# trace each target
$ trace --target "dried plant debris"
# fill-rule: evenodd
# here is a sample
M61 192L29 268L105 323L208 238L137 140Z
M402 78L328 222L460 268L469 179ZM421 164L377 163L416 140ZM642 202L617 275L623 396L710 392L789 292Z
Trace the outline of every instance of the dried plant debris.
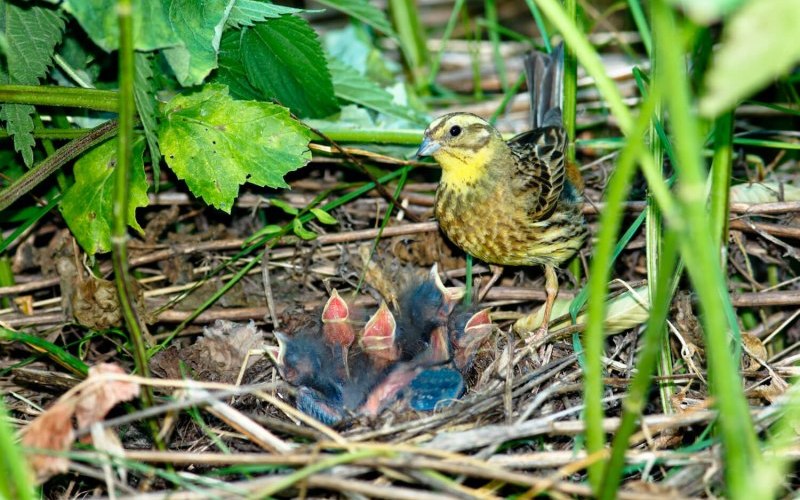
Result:
M89 328L100 330L122 325L122 313L115 283L111 281L84 275L72 257L61 257L56 262L62 293L62 303L66 314L72 315L78 323ZM151 322L144 299L143 291L136 281L132 279L131 283L134 294L133 298L134 304L140 314L144 317L146 322Z
M394 314L384 301L375 312L353 311L336 290L332 293L323 310L291 335L278 333L279 351L273 354L283 378L298 389L296 404L299 409L327 424L336 424L353 416L374 417L390 406L428 411L444 406L461 396L465 389L465 378L481 345L488 339L493 329L487 310L478 311L456 306L464 290L444 287L434 266L428 278L412 284L399 294L397 308Z
M246 359L248 369L257 360L258 356L248 356L249 353L261 352L265 349L264 332L257 328L253 321L244 324L218 319L212 326L203 328L203 336L190 346L180 347L174 344L169 348L156 354L151 358L150 365L152 371L163 378L179 379L187 376L199 380L229 383L236 383Z
M138 396L140 388L138 384L120 379L119 375L125 375L125 371L116 364L101 364L90 368L88 376L83 382L62 396L52 405L23 429L22 444L28 448L66 452L75 440L76 430L87 428L103 420L108 412L120 402L128 401ZM55 474L66 472L69 462L64 456L30 453L29 462L40 482Z

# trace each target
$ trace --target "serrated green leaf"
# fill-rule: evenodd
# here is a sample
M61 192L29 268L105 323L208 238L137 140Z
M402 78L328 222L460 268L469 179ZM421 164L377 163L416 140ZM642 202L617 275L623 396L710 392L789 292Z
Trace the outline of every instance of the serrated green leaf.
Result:
M168 16L168 10L171 3L169 0L133 0L133 9L134 45L137 50L148 51L177 45L182 42L173 29ZM119 48L119 30L116 10L117 0L66 0L63 4L63 8L74 16L93 42L108 53Z
M236 0L236 1L227 20L228 25L233 27L252 26L256 23L263 21L270 18L277 18L282 15L293 14L322 12L322 10L311 10L295 8L279 5L257 0Z
M239 30L226 30L223 35L218 56L218 68L212 82L228 86L230 93L235 99L246 100L267 100L260 91L253 87L247 79L247 74L241 56L241 40L243 33Z
M212 84L193 94L178 95L167 104L159 128L159 143L167 163L179 178L184 180L191 191L208 203L226 212L230 211L241 184L248 182L259 186L288 187L282 176L305 165L312 158L308 146L311 134L304 126L292 118L286 108L270 103L233 100L224 85Z
M37 6L25 7L8 2L0 2L0 33L4 37L6 45L4 56L0 61L0 83L7 84L37 85L51 64L55 47L61 40L64 27L64 19L56 10ZM25 164L29 166L33 164L33 147L35 143L32 133L35 126L31 117L35 110L32 105L12 104L4 104L0 109L0 120L5 122L7 132L13 137L15 150L21 153Z
M699 104L700 112L706 116L715 116L733 107L740 100L752 94L774 79L787 71L800 60L800 44L794 42L800 25L800 3L796 0L755 0L748 3L733 15L723 29L723 41L713 60L706 77L705 92Z
M384 114L390 115L421 124L425 121L410 109L394 104L392 95L367 78L345 64L335 59L330 59L328 62L332 77L335 95L340 99L358 104Z
M315 216L318 221L323 224L332 225L338 224L338 221L332 216L328 213L321 209L317 208L310 209L311 213Z
M367 0L318 0L320 4L327 5L365 23L377 30L393 38L398 39L394 32L384 11L375 6Z
M295 219L292 224L292 228L294 233L299 237L305 240L312 240L317 237L316 233L305 228L302 224L299 219Z
M303 117L324 117L334 113L339 109L323 52L316 33L306 21L294 16L285 16L275 19L270 19L253 27L244 30L242 40L242 60L250 83L267 97L287 106L297 115Z
M113 139L100 144L76 161L74 168L75 184L68 189L61 202L61 212L71 231L82 248L89 254L108 252L111 248L111 232L113 224L112 210L114 187L114 175L117 158L117 140ZM145 141L143 137L137 137L133 145L133 159L129 189L130 194L127 221L129 226L142 233L144 232L136 220L135 214L136 208L148 206L147 190L148 186L144 170L143 156Z
M279 208L286 213L290 215L297 215L300 211L285 201L277 198L272 198L270 201L270 205Z
M194 0L170 0L169 19L182 44L164 50L164 55L175 73L180 83L185 86L197 85L203 82L205 78L217 65L217 52L219 48L222 30L234 0L205 0L201 3Z
M153 76L152 67L152 53L136 52L135 57L135 68L134 91L136 107L142 124L150 153L156 189L158 191L158 180L160 176L160 164L161 154L159 149L157 137L156 98L156 90L152 81Z

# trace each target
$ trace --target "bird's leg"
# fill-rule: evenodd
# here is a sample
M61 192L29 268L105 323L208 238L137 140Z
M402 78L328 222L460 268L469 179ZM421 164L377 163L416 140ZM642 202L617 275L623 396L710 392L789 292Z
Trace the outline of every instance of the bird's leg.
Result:
M551 265L544 265L545 286L546 298L542 318L538 328L536 328L534 335L529 340L529 342L543 339L547 335L552 308L558 292L558 279L555 271L555 267ZM514 324L514 331L521 333L531 331L538 315L537 311L521 318Z
M537 337L542 338L547 335L553 305L558 293L558 278L553 265L544 265L546 299L544 313L541 325L537 331Z
M493 274L488 282L480 291L478 295L478 302L482 302L488 292L501 276L503 271L503 267L496 265L490 265L490 270L491 268Z

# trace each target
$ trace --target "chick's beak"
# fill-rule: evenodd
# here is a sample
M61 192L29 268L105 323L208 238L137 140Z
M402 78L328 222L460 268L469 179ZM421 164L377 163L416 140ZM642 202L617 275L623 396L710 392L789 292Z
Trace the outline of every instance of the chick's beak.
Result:
M437 152L441 148L441 144L427 136L425 136L416 154L417 157L430 156Z

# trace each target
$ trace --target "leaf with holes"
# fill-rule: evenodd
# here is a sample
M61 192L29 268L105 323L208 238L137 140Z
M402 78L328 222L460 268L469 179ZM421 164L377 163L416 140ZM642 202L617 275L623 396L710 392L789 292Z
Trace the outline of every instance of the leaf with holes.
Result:
M114 186L114 175L117 158L117 140L113 139L102 143L80 158L74 165L75 183L65 194L61 204L61 211L67 224L80 245L89 254L111 251L111 232L113 224L112 210ZM146 143L144 137L137 137L133 145L133 161L129 186L130 197L127 218L128 225L143 233L135 217L136 208L148 206L147 190L148 186L144 171L143 154Z
M167 164L195 195L202 197L207 203L229 213L241 185L246 182L276 188L288 187L283 178L285 174L304 166L312 158L308 145L311 135L307 128L292 118L286 108L270 103L233 100L224 85L212 84L193 94L178 95L166 105L159 129L159 142Z

